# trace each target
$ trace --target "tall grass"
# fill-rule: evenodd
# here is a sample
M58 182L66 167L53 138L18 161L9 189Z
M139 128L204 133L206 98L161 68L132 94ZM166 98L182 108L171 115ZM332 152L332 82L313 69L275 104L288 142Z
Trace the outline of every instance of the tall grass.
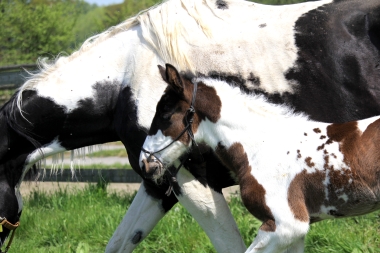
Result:
M85 189L74 192L63 189L53 193L47 194L43 192L34 192L26 199L21 221L21 225L17 231L10 253L15 252L19 253L70 252L82 253L95 252L104 252L105 246L115 230L133 199L134 195L125 194L107 193L105 183L96 185L89 185ZM349 253L369 253L380 252L380 211L364 216L346 219L325 221L312 225L306 240L306 253L338 252ZM152 232L137 248L134 252L152 252L163 253L186 252L206 253L215 252L207 237L187 211L177 204L159 223ZM257 233L260 223L247 212L238 197L232 197L229 204L246 244L250 244Z

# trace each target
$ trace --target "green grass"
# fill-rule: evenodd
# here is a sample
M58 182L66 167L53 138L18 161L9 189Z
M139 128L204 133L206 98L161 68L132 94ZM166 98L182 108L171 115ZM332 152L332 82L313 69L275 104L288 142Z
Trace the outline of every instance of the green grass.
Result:
M10 253L76 252L80 253L95 252L103 252L107 243L126 211L135 195L122 195L114 193L107 193L104 184L88 185L84 190L78 190L74 193L70 193L66 189L62 189L57 192L50 194L39 192L33 192L29 197L25 199L21 225L17 231ZM332 252L341 253L367 253L380 252L380 239L379 234L380 230L380 211L368 215L354 218L325 221L312 225L306 240L306 253L328 253ZM137 248L134 252L156 252L160 253L189 252L204 253L215 252L207 237L190 215L180 205L176 205L159 223L152 232ZM229 204L246 244L250 244L257 233L260 223L249 214L243 206L239 198L233 197Z
M105 150L94 152L88 155L88 157L128 157L127 153L124 147L119 149Z
M113 163L115 164L101 164L83 165L79 165L81 166L75 165L75 169L132 169L131 165L129 164ZM70 169L70 165L66 164L62 167L65 169ZM47 168L50 168L48 165Z

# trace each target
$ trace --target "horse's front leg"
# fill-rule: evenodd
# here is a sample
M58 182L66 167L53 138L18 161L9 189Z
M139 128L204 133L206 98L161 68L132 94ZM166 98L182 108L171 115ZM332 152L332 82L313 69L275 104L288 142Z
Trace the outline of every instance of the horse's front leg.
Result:
M165 214L177 201L174 197L167 197L167 199L163 200L155 198L147 194L145 185L142 183L132 203L124 217L108 243L105 252L108 253L128 253L133 251L136 247L153 229L159 221ZM165 205L165 208L162 206Z
M203 185L188 171L182 168L177 175L177 179L178 183L181 188L181 193L177 195L179 202L186 208L206 233L218 253L227 252L245 252L246 247L241 237L239 230L223 195L210 188Z

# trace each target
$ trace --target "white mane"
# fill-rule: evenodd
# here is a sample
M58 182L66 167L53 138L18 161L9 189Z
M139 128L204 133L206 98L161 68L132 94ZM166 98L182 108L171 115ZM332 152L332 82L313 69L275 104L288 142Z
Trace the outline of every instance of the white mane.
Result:
M211 1L207 0L166 0L161 3L143 11L119 24L87 39L78 50L68 56L63 56L59 55L54 61L50 62L45 58L40 58L37 62L40 72L36 74L30 74L29 78L19 90L17 105L21 110L21 101L22 91L29 89L33 89L38 82L46 77L61 66L67 64L73 59L79 56L101 42L106 40L121 32L128 30L137 25L140 25L143 32L143 37L165 62L170 62L182 69L192 69L191 64L181 48L182 42L187 40L188 35L185 31L185 24L182 22L184 13L192 17L206 36L211 36L211 32L202 18L202 12L204 5L211 10Z

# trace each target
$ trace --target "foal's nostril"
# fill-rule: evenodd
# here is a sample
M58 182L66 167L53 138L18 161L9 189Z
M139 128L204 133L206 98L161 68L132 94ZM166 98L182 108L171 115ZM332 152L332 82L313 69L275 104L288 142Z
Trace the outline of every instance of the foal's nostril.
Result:
M149 160L146 159L142 160L142 167L141 165L142 172L144 176L144 177L149 178L153 177L156 174L160 172L162 167L163 167L161 163L156 160L152 161L147 161Z
M150 165L149 169L150 173L154 174L157 170L159 167L159 163L158 165L155 161L154 163L150 163Z

